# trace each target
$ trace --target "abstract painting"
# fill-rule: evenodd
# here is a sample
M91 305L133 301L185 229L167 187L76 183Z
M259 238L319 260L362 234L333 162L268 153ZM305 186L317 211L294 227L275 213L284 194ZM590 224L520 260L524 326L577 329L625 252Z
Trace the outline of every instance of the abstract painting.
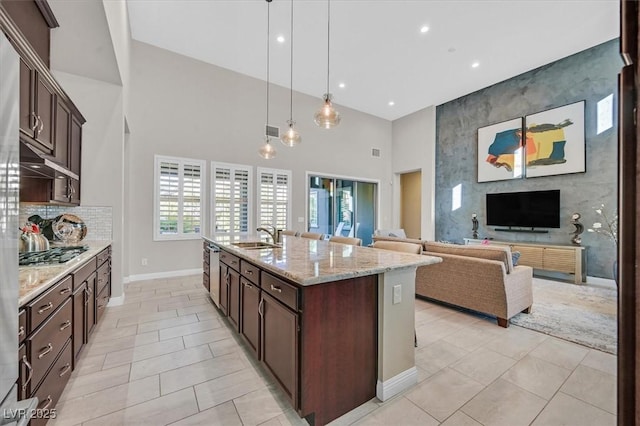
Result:
M478 129L478 167L477 182L483 182L498 181L519 178L523 177L523 170L522 117L484 127Z
M527 178L585 172L585 140L584 121L585 101L575 103L556 108L530 115L525 118L526 135L525 144L525 166Z

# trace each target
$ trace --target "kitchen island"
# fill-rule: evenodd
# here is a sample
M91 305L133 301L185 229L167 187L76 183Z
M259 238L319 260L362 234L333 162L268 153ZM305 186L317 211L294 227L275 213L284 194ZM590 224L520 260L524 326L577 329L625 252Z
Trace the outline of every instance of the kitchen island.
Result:
M259 238L205 238L205 273L203 284L211 289L213 299L256 357L281 387L300 416L312 424L325 424L375 397L383 401L418 383L414 357L414 306L416 269L440 262L439 258L284 236L281 246L254 244ZM210 250L217 253L215 257L208 254Z

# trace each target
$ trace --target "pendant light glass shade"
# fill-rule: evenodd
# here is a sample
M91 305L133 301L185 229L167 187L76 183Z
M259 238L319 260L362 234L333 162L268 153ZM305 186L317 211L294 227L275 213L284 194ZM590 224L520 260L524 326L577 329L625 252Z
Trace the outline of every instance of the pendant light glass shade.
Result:
M300 143L302 138L299 133L294 126L295 122L291 120L287 120L289 127L286 132L283 133L280 139L282 143L286 146L290 147L294 147Z
M276 150L270 142L270 138L266 136L265 142L261 147L259 150L259 154L262 158L267 159L271 159L275 157L276 155Z
M339 124L341 120L340 114L333 106L331 102L332 97L330 93L326 93L323 98L325 103L314 115L314 122L319 126L327 129L331 129Z

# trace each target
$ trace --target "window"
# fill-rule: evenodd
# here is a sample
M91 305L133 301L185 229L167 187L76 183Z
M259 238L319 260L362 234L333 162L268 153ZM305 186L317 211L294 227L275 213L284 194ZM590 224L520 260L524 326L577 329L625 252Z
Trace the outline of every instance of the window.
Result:
M287 170L263 169L258 167L258 225L267 224L272 225L279 229L288 229L290 221L289 217L290 213L291 187L291 171Z
M251 229L250 218L251 205L250 184L252 177L252 170L251 166L221 163L212 163L212 216L211 221L214 234L230 235L245 234Z
M155 155L155 162L154 240L198 239L202 234L203 201L204 193L203 185L205 172L205 162L200 160L167 157Z

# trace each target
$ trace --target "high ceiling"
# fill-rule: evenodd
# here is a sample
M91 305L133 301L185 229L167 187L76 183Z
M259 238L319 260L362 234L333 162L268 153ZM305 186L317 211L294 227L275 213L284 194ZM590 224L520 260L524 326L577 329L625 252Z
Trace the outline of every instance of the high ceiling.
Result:
M386 119L393 120L431 105L437 105L586 49L619 36L619 2L615 0L442 0L332 0L331 5L330 90L336 103ZM128 0L132 38L260 79L266 80L267 1L261 0ZM326 91L327 61L327 0L294 0L294 90L320 98ZM290 0L274 0L270 5L271 27L270 82L289 88ZM275 39L280 34L286 39L282 44ZM423 26L429 27L427 32L420 32Z

